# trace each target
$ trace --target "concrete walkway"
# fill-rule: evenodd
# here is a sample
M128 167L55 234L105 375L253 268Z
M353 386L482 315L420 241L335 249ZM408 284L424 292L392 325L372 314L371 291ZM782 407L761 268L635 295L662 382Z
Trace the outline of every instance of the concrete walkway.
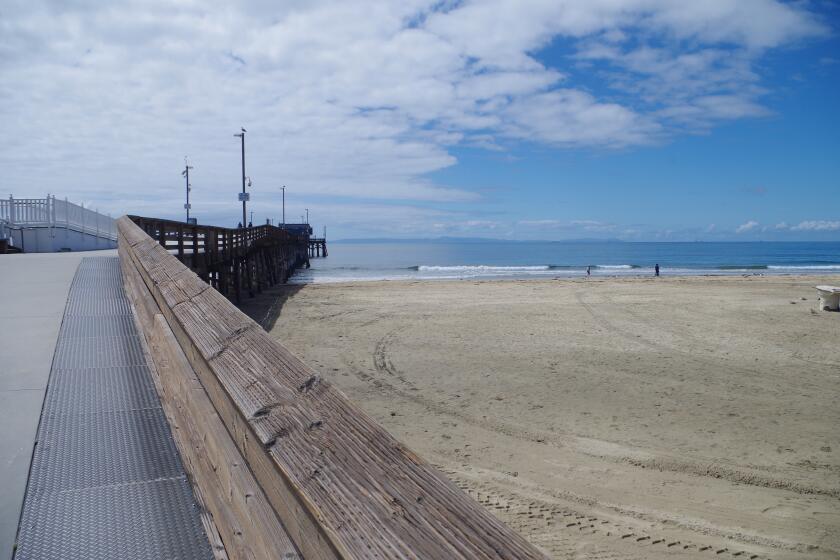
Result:
M211 560L213 556L194 497L157 394L128 299L124 293L118 257L83 258L72 282L55 350L28 481L18 535L15 560L110 560L120 558L139 560Z
M78 253L0 255L0 482L0 560L11 558L37 430L56 343L72 279L82 258L88 256L115 256L116 250Z

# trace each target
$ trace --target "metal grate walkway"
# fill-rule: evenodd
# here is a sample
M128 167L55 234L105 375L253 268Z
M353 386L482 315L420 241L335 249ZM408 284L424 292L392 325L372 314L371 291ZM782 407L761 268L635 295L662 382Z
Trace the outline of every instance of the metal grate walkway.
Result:
M74 277L57 343L26 492L15 560L53 559L156 559L209 559L213 557L196 504L159 401L122 286L119 258L113 257L84 258Z

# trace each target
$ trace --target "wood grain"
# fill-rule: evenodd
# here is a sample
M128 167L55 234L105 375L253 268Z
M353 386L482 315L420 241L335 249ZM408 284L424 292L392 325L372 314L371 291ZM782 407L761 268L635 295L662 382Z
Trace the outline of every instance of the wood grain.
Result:
M129 257L125 253L125 244L121 244L121 263L126 292L132 303L152 360L153 379L185 467L194 485L195 497L210 514L211 520L205 524L217 560L296 559L301 557L218 415L158 307Z
M266 496L305 558L544 558L543 554L480 506L425 461L406 448L327 381L293 355L220 294L211 289L127 218L121 218L117 224L127 247L125 252L154 299L191 367Z

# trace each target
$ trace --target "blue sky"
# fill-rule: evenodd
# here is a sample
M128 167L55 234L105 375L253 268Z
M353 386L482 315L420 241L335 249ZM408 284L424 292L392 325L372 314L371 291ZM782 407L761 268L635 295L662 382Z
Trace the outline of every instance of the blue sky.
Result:
M840 240L840 111L837 100L840 82L840 8L835 2L712 1L690 4L660 0L417 2L287 2L279 8L268 3L94 2L62 3L12 2L0 12L0 115L7 133L0 141L0 191L26 197L54 193L107 211L178 218L182 215L184 155L193 166L193 211L202 223L233 225L238 220L239 146L232 134L245 125L255 221L280 217L279 186L287 185L287 220L296 219L308 208L315 226L327 225L331 237L396 237L475 236L522 239L616 238L634 240Z
M811 42L803 42L784 52L772 53L763 60L766 115L725 122L709 130L677 134L651 146L612 150L573 149L560 151L524 143L511 148L508 158L478 150L453 151L461 164L438 172L435 178L443 184L495 188L482 209L487 220L528 215L533 221L559 221L558 226L587 218L597 223L588 227L592 236L651 239L761 239L770 240L803 239L838 239L840 205L828 202L840 194L840 103L836 92L840 92L840 43L832 36ZM563 67L566 52L541 52L540 60L549 67ZM802 222L831 222L795 231L776 225L796 226ZM511 184L529 184L528 195L505 187ZM592 90L609 96L609 89L593 80ZM734 231L753 220L759 224L740 233ZM823 21L829 22L837 10L826 10ZM624 233L631 228L640 233Z

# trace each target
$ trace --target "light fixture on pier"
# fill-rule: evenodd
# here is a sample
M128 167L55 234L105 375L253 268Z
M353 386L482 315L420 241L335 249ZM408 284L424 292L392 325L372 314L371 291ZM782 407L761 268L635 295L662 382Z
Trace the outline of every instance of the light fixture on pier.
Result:
M186 222L190 224L190 208L191 210L190 198L191 186L189 178L189 170L194 168L189 165L187 155L184 158L185 168L181 175L185 177L186 187L186 201L184 205L184 209L186 210Z
M245 158L245 137L246 129L241 126L241 132L234 134L234 137L239 137L241 140L241 154L242 176L242 191L239 196L239 199L242 203L242 227L246 227L246 219L247 213L246 208L246 204L249 199L249 193L246 192Z

